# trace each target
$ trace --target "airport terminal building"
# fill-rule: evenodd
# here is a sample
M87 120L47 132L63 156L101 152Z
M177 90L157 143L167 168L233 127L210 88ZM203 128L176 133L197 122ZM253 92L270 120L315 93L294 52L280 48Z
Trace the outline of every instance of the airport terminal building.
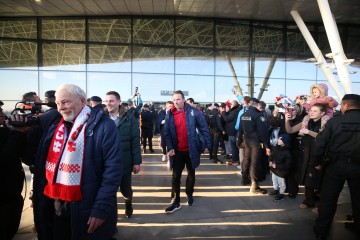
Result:
M144 101L164 102L171 99L171 91L179 89L184 91L197 102L223 102L233 97L231 90L235 89L243 94L259 98L268 103L273 103L276 95L284 94L292 98L300 94L309 94L309 88L313 83L328 83L328 77L319 65L325 64L337 82L341 93L349 92L342 85L334 57L325 54L334 53L322 17L318 3L312 0L264 1L221 0L215 1L191 0L187 1L181 0L95 0L91 1L71 0L40 0L28 1L0 0L0 98L5 104L4 109L10 110L25 92L36 91L42 98L47 90L54 89L62 83L73 83L85 89L89 97L95 95L103 97L110 90L118 91L123 99L127 99L137 86ZM341 43L351 84L348 88L354 93L360 93L360 1L356 0L334 1L318 0L327 2L336 21ZM327 61L320 64L290 13L293 9L298 12L316 44ZM329 96L340 96L330 88Z

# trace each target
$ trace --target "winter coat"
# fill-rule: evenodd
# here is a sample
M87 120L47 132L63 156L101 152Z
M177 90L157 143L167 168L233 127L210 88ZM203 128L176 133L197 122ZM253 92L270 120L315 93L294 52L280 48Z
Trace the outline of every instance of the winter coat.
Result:
M131 113L127 112L121 117L118 127L117 126L120 137L122 151L123 167L123 176L131 173L134 165L139 165L142 163L140 143L140 136L139 121Z
M237 135L237 131L235 128L236 123L239 112L242 108L242 107L243 106L239 105L232 108L231 108L229 112L223 112L222 117L224 119L225 123L225 131L228 136L235 136Z
M273 150L271 154L268 159L269 162L272 162L276 164L276 168L270 167L271 172L275 174L275 175L283 178L287 176L289 172L291 164L291 154L287 146L281 146L277 145Z
M334 112L333 109L334 108L338 106L338 102L333 98L329 96L328 95L328 87L326 84L322 83L318 84L315 84L310 87L310 93L311 98L310 103L308 103L304 104L304 106L308 112L312 106L317 103L323 104L326 105L327 109L326 115L332 117ZM321 96L316 98L317 97L313 96L312 92L314 88L316 88L320 90L320 92Z
M311 164L310 161L311 153L315 145L315 138L307 134L301 140L301 148L302 152L299 156L298 167L298 183L307 187L311 188L318 189L319 185L319 181L320 173L319 171L315 169L315 165ZM308 129L315 132L319 132L321 125L321 119L315 122L310 118L308 125Z
M184 107L186 119L186 125L188 137L189 145L189 153L192 163L193 169L197 168L200 164L200 155L204 148L211 149L210 133L204 117L196 108L192 108L190 105L185 103ZM173 114L169 111L166 116L165 121L164 132L166 140L166 144L168 151L173 150L177 150L178 143L177 140L177 136ZM173 157L170 158L172 163Z
M117 199L116 195L121 182L122 170L122 162L120 138L114 122L105 114L103 108L93 108L87 123L85 137L85 145L83 166L81 180L81 189L83 200L70 203L71 221L72 239L110 239L114 234L116 230L117 218ZM35 162L34 175L34 193L33 197L34 209L34 219L39 239L52 239L52 225L54 214L54 200L49 198L43 194L44 188L47 183L45 175L45 165L49 147L54 133L62 115L55 111L46 117L41 123L43 132L39 146ZM88 227L87 223L90 216L105 220L103 224L92 234L87 234Z

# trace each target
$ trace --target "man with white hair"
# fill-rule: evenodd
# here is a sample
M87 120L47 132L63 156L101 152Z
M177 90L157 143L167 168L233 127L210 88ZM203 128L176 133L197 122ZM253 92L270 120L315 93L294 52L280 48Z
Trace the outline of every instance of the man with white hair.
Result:
M102 108L91 108L86 105L86 94L80 87L70 84L63 84L55 91L57 110L42 121L42 135L35 161L34 182L34 220L39 239L109 239L116 233L117 213L117 201L116 194L121 181L122 169L121 147L119 137L114 122L105 114Z

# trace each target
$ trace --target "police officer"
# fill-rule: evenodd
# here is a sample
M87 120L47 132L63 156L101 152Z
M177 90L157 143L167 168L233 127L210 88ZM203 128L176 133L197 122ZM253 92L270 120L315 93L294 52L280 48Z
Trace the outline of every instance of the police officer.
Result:
M260 143L264 144L266 151L266 155L270 156L270 138L268 132L268 128L265 117L263 117L261 113L257 108L259 100L253 97L253 105L249 106L248 109L241 117L239 133L239 140L244 142L244 159L242 165L242 181L244 185L249 183L249 174L251 182L250 192L254 194L265 194L268 192L266 190L262 189L258 186L261 171L260 170L261 166L260 151Z
M218 151L219 144L219 140L223 132L225 132L221 122L221 116L218 110L219 104L215 103L210 106L209 107L207 112L206 115L207 122L209 127L210 135L211 140L213 148L210 152L210 158L212 158L214 163L222 164L223 162L219 160L217 155Z
M324 130L317 135L315 147L312 156L316 164L316 168L320 170L320 164L325 154L328 163L325 170L319 207L319 213L315 227L315 232L318 239L325 239L336 211L338 198L341 191L346 180L350 189L354 219L353 229L357 232L359 240L360 236L360 95L354 94L346 94L343 98L341 104L341 109L342 115L331 119L327 123Z

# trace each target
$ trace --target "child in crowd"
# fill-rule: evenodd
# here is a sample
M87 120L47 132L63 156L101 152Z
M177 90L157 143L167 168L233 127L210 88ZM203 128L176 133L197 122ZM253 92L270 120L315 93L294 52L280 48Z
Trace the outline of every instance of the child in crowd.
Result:
M279 201L284 199L284 193L286 189L285 178L289 171L291 162L291 154L289 148L290 147L291 137L287 134L281 134L277 142L277 146L273 150L269 158L269 163L270 169L272 173L272 178L273 186L274 190L268 194L274 196L274 201Z
M315 84L310 87L310 101L308 104L307 102L303 104L307 111L309 111L312 106L317 103L319 103L323 104L327 107L327 111L325 115L321 118L321 129L323 129L327 121L332 117L333 117L334 112L333 108L337 107L338 106L338 102L333 98L329 96L328 95L328 87L325 83L321 83L319 84ZM301 129L308 129L309 115L305 116L303 120ZM303 136L303 133L300 131L299 135Z

